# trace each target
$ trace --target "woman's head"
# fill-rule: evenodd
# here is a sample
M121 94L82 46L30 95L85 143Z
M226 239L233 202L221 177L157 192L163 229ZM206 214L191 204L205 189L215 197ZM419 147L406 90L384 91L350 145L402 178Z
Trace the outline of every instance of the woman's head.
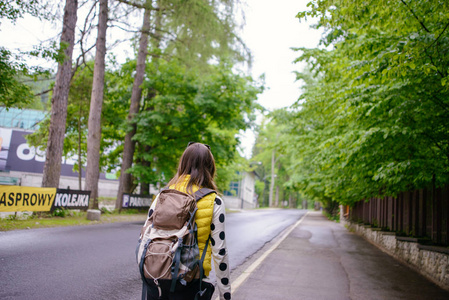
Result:
M196 185L200 187L205 187L216 190L216 186L214 182L215 172L216 172L215 161L209 146L204 144L190 142L181 157L180 160L176 176L170 181L169 185L176 184L181 177L185 175L190 175L190 178L187 184L187 190L191 191L192 186Z

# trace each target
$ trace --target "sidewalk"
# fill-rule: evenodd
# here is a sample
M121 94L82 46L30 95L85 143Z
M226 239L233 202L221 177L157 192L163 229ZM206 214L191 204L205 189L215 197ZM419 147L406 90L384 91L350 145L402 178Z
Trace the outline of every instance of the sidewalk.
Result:
M261 300L330 299L334 300L347 299L357 300L386 299L449 299L449 292L440 288L419 274L383 252L362 238L350 232L340 224L328 220L319 212L310 212L300 224L287 237L250 275L232 294L232 300Z

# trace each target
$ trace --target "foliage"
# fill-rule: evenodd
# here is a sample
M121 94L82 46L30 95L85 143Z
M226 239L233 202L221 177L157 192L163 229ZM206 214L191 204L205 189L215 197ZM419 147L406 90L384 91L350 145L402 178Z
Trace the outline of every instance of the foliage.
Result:
M60 208L58 208L54 210L51 214L53 216L57 217L61 217L63 218L69 215L69 211L66 209Z
M0 2L0 19L6 18L13 22L14 22L18 19L23 17L26 12L30 14L36 16L40 14L39 10L37 6L40 1L38 0L20 0L16 1L2 0Z
M241 180L241 173L250 171L248 168L248 163L247 159L241 156L238 152L234 150L234 157L230 160L226 161L226 164L217 165L217 173L215 181L217 185L219 192L223 192L230 189L229 188L232 181L237 181Z
M254 119L254 114L258 106L255 102L257 95L261 91L261 87L250 78L234 74L228 66L222 65L213 67L215 72L200 75L198 71L192 68L188 69L177 60L173 60L169 62L160 61L157 66L150 64L147 69L149 73L158 75L149 78L144 84L146 89L154 92L155 96L147 99L141 112L136 116L137 124L137 132L134 137L138 144L135 157L136 162L130 171L139 182L149 183L166 182L174 175L179 158L187 145L191 141L197 141L210 145L219 171L218 183L224 188L235 172L235 168L230 167L237 157L236 147L239 143L237 135L240 129L244 130L249 127ZM151 166L141 162L151 162Z
M234 17L237 7L234 0L211 1L197 0L188 2L175 0L161 0L152 2L155 7L150 18L152 25L150 52L153 56L148 66L145 80L141 111L135 120L138 130L135 140L138 144L134 167L130 170L138 182L151 183L168 180L176 169L177 160L188 142L193 140L210 144L217 162L218 172L217 182L221 189L225 189L237 170L244 165L236 150L239 143L237 136L239 130L244 130L253 124L255 111L260 108L254 102L262 89L261 84L244 75L235 73L233 62L250 61L249 51L237 35L239 25ZM107 171L116 170L120 164L124 137L130 126L127 118L136 62L133 58L121 66L110 66L106 73L104 101L102 115L102 137L100 166ZM78 171L85 163L87 121L92 78L92 63L87 62L87 67L78 68L72 78L69 100L63 156L72 156L81 153L81 165L74 165ZM0 5L10 5L16 12L11 11L13 20L19 18L26 13L45 18L37 9L44 2L31 0L14 3L0 1ZM62 61L65 44L60 46L54 43L48 47L43 45L37 46L29 54ZM40 123L40 129L27 137L30 144L45 150L48 138L49 118ZM120 20L123 16L117 15L116 24L123 24ZM31 69L24 65L26 73ZM18 101L10 104L18 106Z
M131 71L128 73L129 64L125 64L122 70L111 71L107 70L105 77L105 91L102 115L102 132L100 166L103 172L114 172L119 164L119 158L122 148L119 143L124 138L124 130L121 129L127 113L125 108L128 104L130 88L129 83L132 87ZM86 165L87 137L87 130L93 74L92 71L93 62L89 62L83 67L78 68L72 79L67 108L66 135L64 141L64 148L63 155L66 157L78 157L81 152L81 160L76 161L74 167L74 171L79 171L79 164L81 161L81 169ZM29 144L44 150L47 144L48 136L49 116L41 122L38 130L31 134L26 136Z
M437 186L446 182L449 169L449 133L448 129L449 105L448 75L449 57L449 26L448 3L441 1L368 1L363 2L337 1L314 1L309 3L310 10L298 14L299 18L316 17L320 20L316 26L327 30L320 47L313 49L297 48L301 54L297 61L307 61L310 68L297 74L298 80L304 81L304 91L299 100L289 113L277 120L287 126L289 132L284 142L286 154L292 158L290 184L304 190L306 194L317 199L330 199L349 204L364 198L375 196L394 195L401 191L424 187L434 180Z
M286 126L277 119L283 119L284 109L278 109L266 116L259 128L253 152L252 160L255 165L255 171L258 176L258 180L262 182L264 186L261 190L261 185L259 185L259 199L264 204L269 204L269 190L272 182L272 168L274 177L273 204L275 205L276 186L281 186L279 199L284 200L288 199L290 194L295 195L295 189L288 185L290 176L288 167L290 163L290 158L286 155L284 143L282 142L286 136ZM274 165L272 166L273 160L274 157Z
M0 48L0 98L1 100L0 105L7 107L16 107L21 108L33 101L33 96L29 87L17 79L22 75L25 75L27 72L26 67L22 64L12 62L10 58L11 55L9 51L1 47Z
M85 165L86 159L86 141L88 116L92 83L92 73L90 67L84 67L77 70L72 79L69 94L66 124L66 133L64 143L63 156L68 157L77 157L81 151L81 166ZM48 138L48 133L50 122L50 115L40 123L39 129L26 137L29 144L41 149L46 149ZM75 164L74 168L75 172L79 170L79 159Z
M39 108L39 103L34 101L33 88L28 84L23 82L32 80L35 81L40 77L49 75L49 71L39 66L30 66L25 62L27 57L32 56L38 56L55 58L57 54L55 50L55 45L47 47L39 46L32 51L27 53L19 51L17 53L4 47L0 47L0 105L7 107L26 108ZM14 24L18 19L22 18L26 15L30 15L42 19L50 19L53 14L47 10L47 3L37 0L20 0L18 1L0 1L0 25L3 18Z
M240 22L235 16L243 13L239 10L238 1L232 0L221 0L217 1L195 0L188 1L180 0L157 0L158 9L164 13L160 15L162 19L158 22L158 15L154 16L156 30L153 44L157 44L151 52L168 60L175 57L188 67L203 68L207 69L212 63L235 62L251 62L250 52L238 35Z
M326 211L323 211L324 214L329 220L334 221L338 223L340 222L340 217L339 212L333 213L335 214L329 213L329 212L325 210Z
M258 201L259 207L267 206L268 201L265 195L267 187L264 181L256 180L255 185L255 192L258 196Z

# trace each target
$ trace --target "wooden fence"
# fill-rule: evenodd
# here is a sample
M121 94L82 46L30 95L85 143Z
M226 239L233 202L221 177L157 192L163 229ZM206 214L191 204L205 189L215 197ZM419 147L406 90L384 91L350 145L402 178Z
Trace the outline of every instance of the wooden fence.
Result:
M449 246L449 184L441 188L436 188L422 189L409 192L403 192L396 197L374 198L364 201L357 202L350 210L349 219L354 222L359 222L383 229L395 232L400 235L422 238L428 238L430 243L443 246Z

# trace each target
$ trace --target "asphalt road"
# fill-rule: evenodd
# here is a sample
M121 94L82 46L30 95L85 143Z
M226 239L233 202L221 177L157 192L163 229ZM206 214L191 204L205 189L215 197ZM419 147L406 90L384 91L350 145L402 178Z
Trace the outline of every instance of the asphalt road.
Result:
M141 282L135 259L135 248L142 223L121 223L97 225L0 232L0 299L66 299L140 299ZM227 214L226 234L230 257L231 269L235 269L265 244L274 238L287 227L297 221L306 212L298 210L288 210L268 209Z

